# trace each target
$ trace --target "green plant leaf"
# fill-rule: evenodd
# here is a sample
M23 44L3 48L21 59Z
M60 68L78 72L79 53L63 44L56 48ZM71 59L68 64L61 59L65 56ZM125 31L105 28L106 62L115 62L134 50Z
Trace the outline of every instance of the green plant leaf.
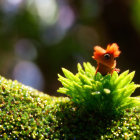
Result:
M129 70L126 71L120 74L118 78L116 76L116 80L115 78L114 81L115 85L117 85L124 79L122 78L126 78L125 77L129 72ZM116 73L115 71L114 75ZM113 81L112 80L112 82L113 82Z
M57 91L57 92L65 94L69 91L67 88L59 88Z
M103 79L103 75L102 77L101 73L97 72L97 74L95 76L95 80L97 81L101 81Z
M91 78L93 78L95 74L95 68L89 63L85 63L84 61L83 65L87 76Z
M66 69L64 68L62 68L62 70L64 74L66 77L67 78L70 80L77 81L75 82L80 82L79 78L77 77L72 73Z
M69 88L67 87L72 86L72 84L70 80L61 76L62 75L58 74L58 78L59 76L58 80L61 81L61 82L63 86Z
M118 85L117 83L117 88L121 88L125 86L131 82L135 74L135 72L132 72L130 73L124 77L123 78L119 83Z
M85 73L80 63L77 64L78 72L84 74Z
M79 74L79 79L80 79L82 83L86 84L91 85L91 81L87 76L80 73Z

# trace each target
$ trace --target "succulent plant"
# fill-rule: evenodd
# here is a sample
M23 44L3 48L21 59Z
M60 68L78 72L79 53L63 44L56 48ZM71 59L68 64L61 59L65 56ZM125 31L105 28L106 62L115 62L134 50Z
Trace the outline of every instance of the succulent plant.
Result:
M140 105L140 99L135 97L131 97L132 93L134 92L137 87L140 87L140 85L134 84L134 82L132 82L135 72L128 73L130 72L128 70L124 72L119 75L118 73L114 71L112 75L110 74L103 76L99 73L95 74L95 69L89 62L87 63L83 63L84 69L82 67L79 63L78 66L78 71L75 75L66 69L62 67L63 74L64 72L65 77L64 77L59 74L58 73L59 80L62 84L64 86L60 88L59 87L58 92L68 95L72 101L82 108L83 106L86 110L95 112L95 113L103 115L104 113L107 117L110 116L116 116L122 114L125 109L134 107Z

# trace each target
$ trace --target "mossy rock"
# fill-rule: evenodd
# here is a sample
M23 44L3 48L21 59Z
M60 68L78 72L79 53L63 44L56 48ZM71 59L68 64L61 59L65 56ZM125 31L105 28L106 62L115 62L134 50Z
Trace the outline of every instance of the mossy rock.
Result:
M92 112L89 113L86 109L81 107L74 103L67 97L52 97L36 90L30 87L22 85L16 81L8 80L0 76L0 139L6 140L16 139L14 140L24 139L28 140L29 139L36 139L63 140L79 140L83 139L87 140L100 139L116 139L114 138L123 139L140 139L140 112L139 108L135 108L126 110L124 114L118 118L111 119L107 119L103 113L102 116L97 116Z

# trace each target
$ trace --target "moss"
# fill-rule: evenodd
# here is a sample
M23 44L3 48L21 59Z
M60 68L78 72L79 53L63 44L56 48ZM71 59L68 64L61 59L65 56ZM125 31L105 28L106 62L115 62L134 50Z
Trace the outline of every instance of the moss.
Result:
M109 125L106 129L107 129L107 133L104 135L100 137L103 139L126 139L126 140L130 139L135 140L135 139L139 140L140 138L140 108L135 109L127 110L126 111L126 112L123 117L122 117L118 120L114 121L113 119L110 127Z
M139 108L127 109L122 116L118 117L120 118L107 119L104 113L102 116L98 116L93 113L90 113L85 110L83 112L83 108L74 107L74 106L72 103L70 106L70 101L67 105L65 104L64 106L64 103L61 107L62 110L60 112L58 111L56 115L59 123L60 129L60 134L61 134L60 138L63 139L67 140L68 139L73 140L71 139L82 140L80 139L87 140L91 140L95 139L99 140L110 139L122 139L126 140L131 139L136 139L138 140L140 137L140 112ZM62 112L63 110L63 114Z
M138 107L131 108L129 109L125 109L123 114L113 118L108 118L105 112L102 115L86 108L84 104L78 104L69 98L67 97L52 97L36 90L30 87L25 86L15 81L8 80L0 76L0 138L5 140L10 139L44 139L54 140L61 139L61 140L66 139L64 140L74 139L78 140L83 139L112 139L116 138L125 139L139 139L140 133L140 112ZM108 94L108 88L104 91Z
M60 103L65 103L69 101L69 99L67 98L61 98L51 97L38 91L33 89L30 87L25 86L21 84L16 81L6 80L5 78L1 77L0 78L0 138L9 139L7 138L17 139L21 138L26 139L42 139L46 138L51 139L59 137L59 131L56 131L58 124L55 114L60 109L59 107Z

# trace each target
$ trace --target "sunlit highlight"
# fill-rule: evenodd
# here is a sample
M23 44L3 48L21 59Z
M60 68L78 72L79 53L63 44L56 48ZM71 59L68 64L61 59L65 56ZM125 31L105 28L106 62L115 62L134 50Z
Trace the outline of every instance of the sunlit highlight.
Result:
M55 23L57 19L57 5L56 0L36 0L34 1L35 7L40 18L42 22L46 24L51 25Z

